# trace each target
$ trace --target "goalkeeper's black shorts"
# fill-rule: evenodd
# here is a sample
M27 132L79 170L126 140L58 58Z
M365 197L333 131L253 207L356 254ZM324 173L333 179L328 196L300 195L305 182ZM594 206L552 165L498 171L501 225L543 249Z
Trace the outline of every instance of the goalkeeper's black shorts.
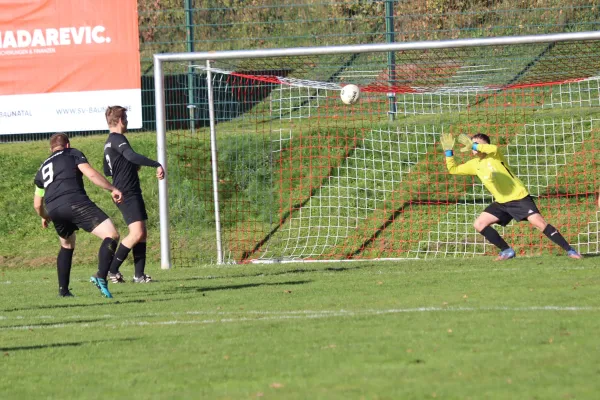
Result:
M495 202L489 205L484 211L497 217L500 220L496 223L503 226L508 225L512 220L521 221L526 220L529 216L540 213L532 197L529 195L521 199L502 203Z

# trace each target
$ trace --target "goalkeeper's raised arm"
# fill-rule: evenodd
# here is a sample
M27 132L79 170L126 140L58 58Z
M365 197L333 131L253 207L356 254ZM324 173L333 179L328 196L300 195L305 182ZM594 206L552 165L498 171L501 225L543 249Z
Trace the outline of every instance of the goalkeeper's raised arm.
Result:
M504 203L521 199L529 195L527 188L511 170L498 147L489 143L490 139L486 134L477 134L470 138L464 134L459 135L458 140L464 147L459 151L464 152L471 151L475 158L463 164L457 165L454 159L452 149L454 141L450 134L442 135L441 143L443 147L448 147L449 151L445 149L446 159L446 163L449 173L456 175L476 175L499 203Z
M476 168L477 160L471 160L468 162L463 164L457 165L454 159L453 149L455 142L455 140L451 133L446 134L442 134L440 142L446 156L446 165L450 174L459 175L477 175L477 170Z

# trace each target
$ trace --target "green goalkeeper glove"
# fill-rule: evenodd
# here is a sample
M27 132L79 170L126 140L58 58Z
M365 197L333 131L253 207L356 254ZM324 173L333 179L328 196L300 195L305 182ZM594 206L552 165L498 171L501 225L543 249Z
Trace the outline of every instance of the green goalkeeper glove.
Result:
M474 144L471 138L462 132L458 137L458 139L459 143L460 143L466 147L461 148L460 152L467 152L473 150L473 144Z
M441 145L444 151L446 156L449 157L453 156L453 148L455 144L455 139L450 132L446 134L442 134L440 140Z

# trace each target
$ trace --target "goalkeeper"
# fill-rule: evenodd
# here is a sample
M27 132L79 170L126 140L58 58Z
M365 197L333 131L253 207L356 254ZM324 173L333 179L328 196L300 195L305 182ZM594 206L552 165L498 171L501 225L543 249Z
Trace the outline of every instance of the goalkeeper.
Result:
M525 186L512 172L506 162L499 148L495 145L490 144L490 139L487 135L479 133L470 138L464 134L459 135L458 141L465 146L460 152L472 151L475 158L463 164L456 165L453 155L455 140L451 133L441 135L441 144L446 156L446 164L450 174L459 175L476 175L494 197L496 201L489 205L477 218L474 223L474 228L491 243L500 249L500 254L496 260L501 261L510 259L515 257L515 252L492 226L495 223L505 227L513 218L517 221L527 220L535 227L541 231L552 241L565 250L570 258L581 259L581 255L573 249L557 229L545 221Z

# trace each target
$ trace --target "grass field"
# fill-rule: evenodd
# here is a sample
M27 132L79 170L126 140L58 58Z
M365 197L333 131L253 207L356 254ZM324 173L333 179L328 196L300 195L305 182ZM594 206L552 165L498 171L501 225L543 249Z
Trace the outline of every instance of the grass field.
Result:
M0 269L0 392L3 399L38 398L150 398L413 399L596 399L600 381L598 332L600 328L599 268L596 257L575 261L562 256L517 259L503 263L489 263L490 259L414 261L392 263L282 264L187 268L162 271L154 262L147 270L158 282L147 285L111 285L115 299L104 299L87 280L95 265L75 265L71 287L77 297L69 299L56 298L56 278L54 269L4 268ZM129 277L133 271L126 267L123 272Z

